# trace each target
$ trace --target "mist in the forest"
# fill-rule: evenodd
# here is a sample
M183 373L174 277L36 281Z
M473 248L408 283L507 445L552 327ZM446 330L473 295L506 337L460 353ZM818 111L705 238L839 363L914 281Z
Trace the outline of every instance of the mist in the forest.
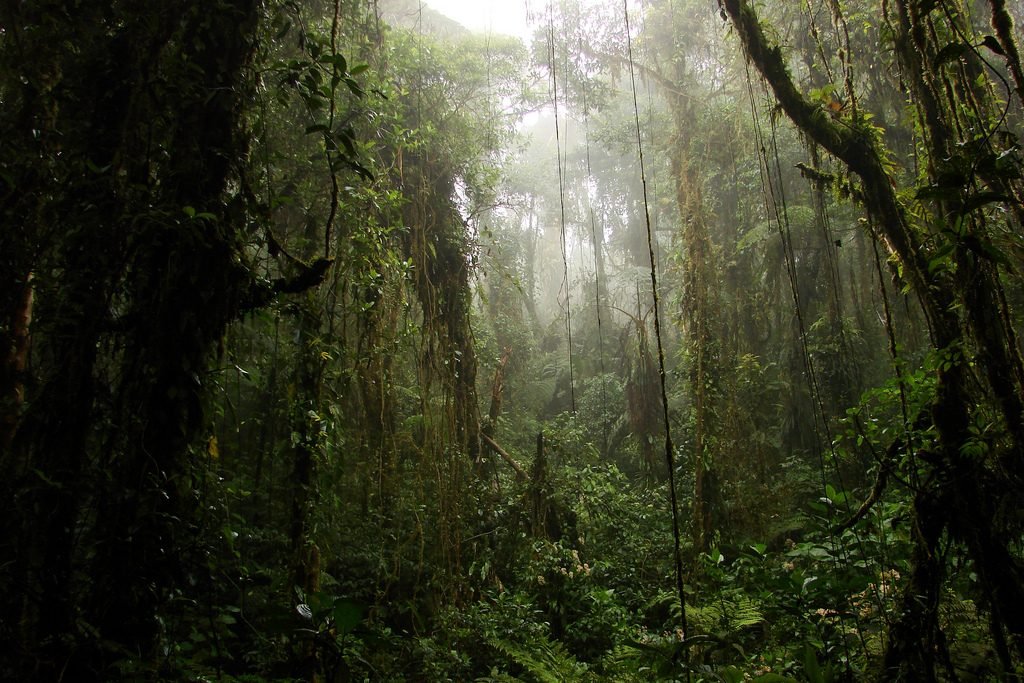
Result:
M740 0L528 0L518 21L478 23L482 7L407 0L183 1L172 5L9 3L0 11L0 607L0 680L422 681L1017 681L1024 671L1024 536L1019 493L1024 462L1024 357L1021 349L1024 95L1019 0L808 0L799 3Z

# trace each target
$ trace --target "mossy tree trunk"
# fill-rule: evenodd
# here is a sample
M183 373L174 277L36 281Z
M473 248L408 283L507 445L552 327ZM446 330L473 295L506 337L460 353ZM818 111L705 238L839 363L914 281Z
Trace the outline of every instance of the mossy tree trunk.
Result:
M751 5L744 0L723 0L722 7L732 20L747 55L771 87L783 111L803 132L860 178L862 198L873 230L872 237L887 250L898 274L916 295L928 319L933 345L941 360L935 371L935 396L924 418L935 429L935 438L918 452L906 455L920 484L914 495L915 523L913 569L898 618L889 632L883 680L934 681L936 660L945 654L937 616L944 573L939 545L947 535L973 559L993 616L995 642L1003 641L1006 632L1018 662L1024 661L1024 630L1018 616L1024 609L1021 567L1009 551L1008 541L1020 533L997 510L1018 492L1022 452L1020 356L1001 292L998 260L984 256L998 252L978 203L978 193L988 190L1013 205L1016 192L1003 192L1010 180L986 181L981 162L964 166L971 171L951 185L968 144L962 144L956 122L967 88L951 87L960 76L957 66L943 72L935 20L932 4L895 2L895 55L908 82L924 133L929 186L945 190L932 209L938 235L917 223L897 194L898 182L883 162L887 154L871 127L855 112L840 121L799 93L788 71L780 49L769 42ZM988 443L992 456L976 457L971 427L986 407L999 414L1003 436ZM972 153L990 157L999 152L983 146ZM1011 666L1009 648L1003 648L1004 665ZM971 389L979 379L986 386L981 392ZM939 252L933 245L949 245Z
M4 577L5 641L37 677L83 680L105 676L116 661L139 667L154 659L169 598L196 568L189 559L195 502L189 449L202 423L209 355L228 323L246 308L270 300L273 288L258 283L244 266L243 236L248 230L249 208L237 190L248 148L243 118L262 5L251 0L227 0L214 6L186 1L153 6L142 3L3 3L2 88L6 112L0 122L7 169L0 204L4 228L5 278L35 273L36 314L32 330L34 363L26 407L4 452L4 556L17 558ZM4 325L5 349L18 329ZM19 63L33 72L23 79Z

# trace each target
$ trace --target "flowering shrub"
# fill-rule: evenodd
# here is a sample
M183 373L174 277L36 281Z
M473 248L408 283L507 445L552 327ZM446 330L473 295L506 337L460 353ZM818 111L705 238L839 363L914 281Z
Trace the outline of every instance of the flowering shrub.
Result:
M539 541L534 544L529 576L533 576L533 589L538 607L542 610L551 626L552 635L565 643L570 652L585 661L596 661L630 630L629 614L614 591L603 582L600 561L593 564L582 556L579 549L570 547L561 542Z

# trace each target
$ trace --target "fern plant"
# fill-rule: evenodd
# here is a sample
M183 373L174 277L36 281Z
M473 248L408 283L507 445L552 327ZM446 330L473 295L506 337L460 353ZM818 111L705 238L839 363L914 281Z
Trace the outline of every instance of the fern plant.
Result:
M527 678L523 679L512 677L507 674L493 674L489 680L498 681L513 681L524 680L533 683L563 683L579 681L593 680L586 665L578 661L560 642L547 639L539 639L532 641L528 647L505 639L491 638L487 643L523 668L522 672Z
M747 595L738 592L729 594L721 593L714 601L698 606L688 607L688 619L692 630L697 633L713 633L723 639L733 639L745 630L759 625L765 621L759 604Z

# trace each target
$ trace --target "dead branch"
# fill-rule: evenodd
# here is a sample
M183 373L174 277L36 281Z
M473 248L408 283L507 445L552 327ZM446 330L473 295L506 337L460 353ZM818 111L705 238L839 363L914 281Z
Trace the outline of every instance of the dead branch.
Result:
M530 477L524 468L508 453L489 436L486 434L482 433L481 436L483 442L511 466L515 471L519 480L528 481Z

